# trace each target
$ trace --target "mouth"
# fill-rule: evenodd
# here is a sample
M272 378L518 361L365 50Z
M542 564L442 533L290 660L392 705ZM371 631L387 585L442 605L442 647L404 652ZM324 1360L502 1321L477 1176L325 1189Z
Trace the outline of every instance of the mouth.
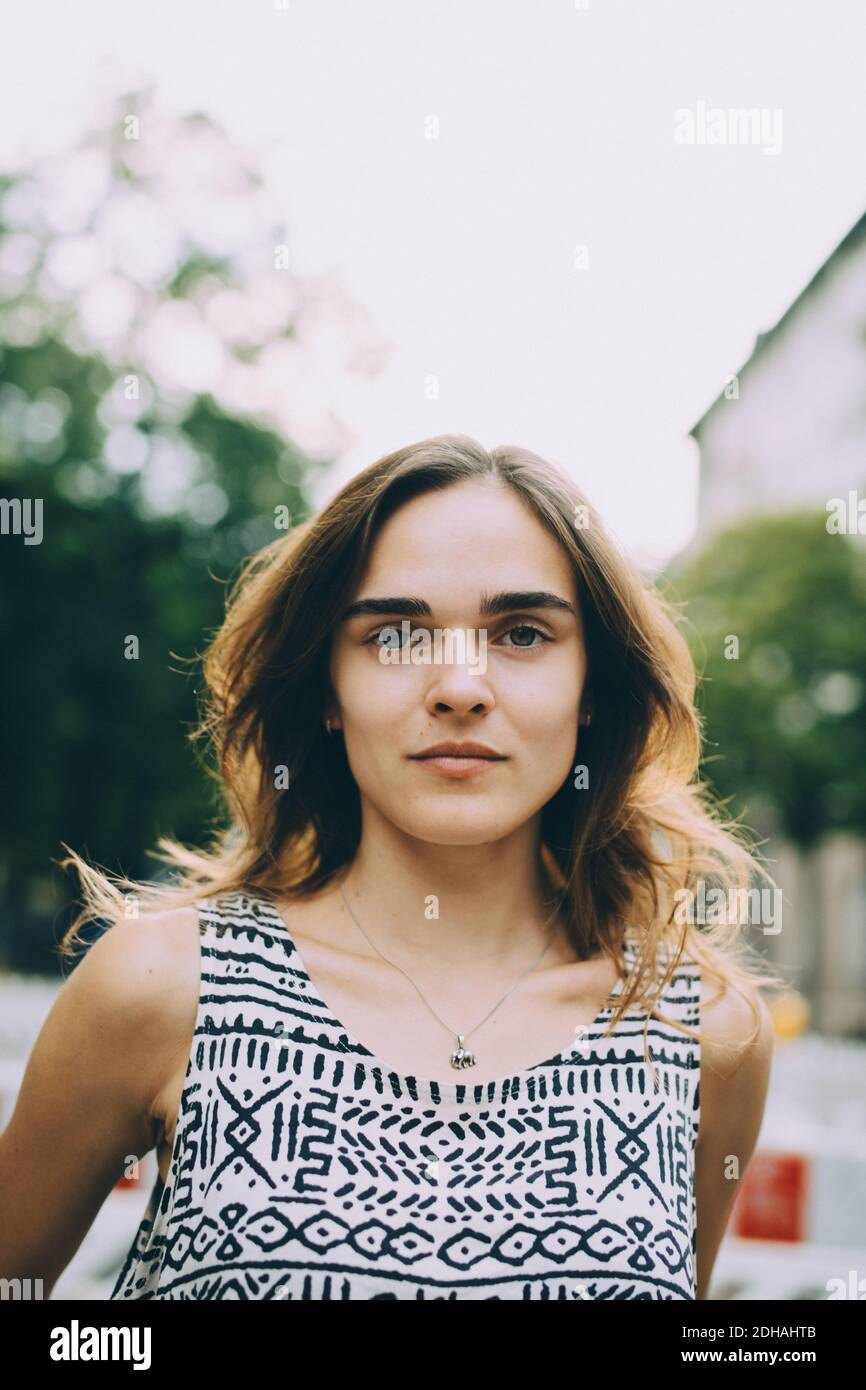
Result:
M506 760L505 756L484 745L476 744L441 744L416 755L410 755L411 760L418 762L425 767L455 778L469 777L490 768L497 763Z
M417 755L409 755L412 760L423 761L440 758L464 759L494 761L504 760L504 756L483 745L473 744L458 745L452 744L442 744L431 748Z

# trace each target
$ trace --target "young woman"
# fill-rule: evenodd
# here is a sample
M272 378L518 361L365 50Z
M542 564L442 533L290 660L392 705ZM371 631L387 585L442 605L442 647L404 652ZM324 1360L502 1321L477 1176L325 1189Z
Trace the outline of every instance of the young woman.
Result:
M64 948L90 919L112 923L64 985L31 1056L15 1113L0 1142L0 1274L56 1281L129 1159L157 1147L160 1177L112 1295L114 1299L703 1299L732 1202L761 1129L773 1032L760 989L773 983L739 922L698 925L681 906L699 885L747 886L760 866L695 778L700 752L694 665L667 605L624 559L571 479L529 451L444 435L395 452L355 477L324 510L248 562L204 662L208 696L199 732L213 739L229 813L227 828L203 853L159 841L176 874L170 886L108 878L72 853L87 899Z

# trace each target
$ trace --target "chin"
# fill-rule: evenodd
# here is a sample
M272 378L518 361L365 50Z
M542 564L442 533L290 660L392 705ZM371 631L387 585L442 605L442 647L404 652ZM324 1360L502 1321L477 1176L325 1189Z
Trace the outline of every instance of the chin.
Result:
M491 814L456 815L453 807L440 814L431 815L402 826L405 832L426 843L445 846L473 846L485 844L503 838L518 828L522 821L513 821Z

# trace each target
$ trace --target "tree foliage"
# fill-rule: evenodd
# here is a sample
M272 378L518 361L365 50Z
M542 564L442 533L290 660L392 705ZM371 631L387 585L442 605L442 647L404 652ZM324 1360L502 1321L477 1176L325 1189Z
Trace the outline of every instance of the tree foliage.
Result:
M828 533L826 512L796 511L773 517L758 516L715 534L699 552L687 554L667 571L673 598L684 602L687 634L702 678L699 699L708 743L703 773L734 810L750 815L755 804L767 808L777 829L801 848L810 848L832 830L866 833L866 642L866 547L861 537Z
M308 283L275 264L281 228L259 180L213 123L199 115L177 120L161 116L148 92L122 96L102 129L89 133L78 147L0 180L0 493L7 502L42 500L43 537L37 545L10 531L0 537L0 615L6 717L0 726L4 782L0 858L4 957L9 966L46 968L76 888L54 865L66 841L95 862L140 878L160 872L148 851L163 832L197 843L224 813L186 738L197 713L195 658L224 615L225 586L245 557L276 537L286 512L294 524L309 514L312 479L329 465L345 434L326 400L317 402L305 372L304 325L335 300L332 286ZM358 349L347 326L347 356Z

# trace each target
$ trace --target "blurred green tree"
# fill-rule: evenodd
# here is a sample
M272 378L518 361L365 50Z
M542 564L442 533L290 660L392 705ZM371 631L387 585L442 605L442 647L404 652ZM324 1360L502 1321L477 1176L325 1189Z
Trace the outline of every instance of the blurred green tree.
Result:
M187 664L222 620L226 583L244 557L274 538L287 512L293 525L309 514L311 481L328 467L348 437L323 394L311 344L321 323L336 323L346 371L376 374L382 359L362 315L328 282L306 282L293 272L280 223L257 171L246 165L214 122L202 115L165 117L150 90L118 96L114 110L74 148L0 179L0 492L7 502L42 499L43 539L32 545L10 530L0 537L0 617L6 710L0 729L5 794L0 809L0 952L7 967L52 969L51 947L65 924L75 888L53 864L65 840L97 863L144 878L162 871L145 853L163 832L198 843L223 812L186 739L196 715L196 683ZM125 657L130 634L140 642L138 660Z
M660 585L673 601L684 603L687 636L701 676L698 703L704 720L707 750L701 773L749 824L754 806L762 808L768 827L808 853L832 830L866 834L866 642L866 549L862 537L828 533L826 512L794 511L778 516L758 516L714 534L700 550L687 552L668 567Z

